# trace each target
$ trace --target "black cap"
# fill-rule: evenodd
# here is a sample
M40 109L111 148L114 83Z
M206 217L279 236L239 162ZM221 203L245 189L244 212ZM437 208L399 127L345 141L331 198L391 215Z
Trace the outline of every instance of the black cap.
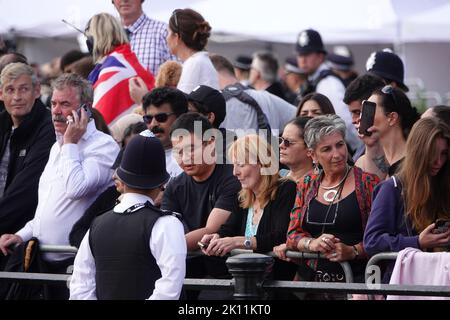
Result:
M307 29L299 33L296 43L296 50L299 55L305 55L310 53L317 52L326 54L327 53L324 48L322 40L320 34L315 30L311 29Z
M335 46L333 49L333 53L327 55L327 59L330 63L331 67L338 70L347 71L351 69L354 64L354 61L352 53L348 47L344 46Z
M117 170L117 175L127 186L138 189L154 189L166 183L170 177L166 170L166 165L165 152L159 139L155 137L148 137L141 135L135 135L129 142L124 150L120 166Z
M188 101L193 101L198 103L203 106L205 112L210 112L214 113L216 118L215 123L219 124L222 123L226 115L226 103L224 98L220 91L204 85L200 85L193 90L187 97Z
M410 90L404 83L404 66L402 61L399 56L393 53L390 49L385 49L381 51L374 52L370 55L366 63L366 69L368 73L374 74L384 79L396 82L398 86L406 92Z
M251 68L252 61L252 57L243 55L238 55L240 56L237 56L233 63L233 66L236 68L244 70L250 70Z
M285 72L288 73L300 74L301 75L305 74L305 73L298 65L297 58L294 56L290 56L286 58L284 66Z

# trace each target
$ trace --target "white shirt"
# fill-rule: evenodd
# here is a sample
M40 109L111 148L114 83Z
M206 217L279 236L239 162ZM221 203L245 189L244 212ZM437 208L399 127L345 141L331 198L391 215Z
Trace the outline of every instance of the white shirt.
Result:
M155 282L155 288L148 300L175 300L179 298L184 280L186 268L186 259L187 249L183 226L180 220L172 216L163 216L157 220L153 227L149 243L150 249L161 271L161 278ZM96 272L95 261L89 245L89 230L82 241L74 263L74 269L70 283L70 300L96 300L96 287L95 278ZM152 199L144 195L132 193L125 193L122 200L114 209L115 212L123 212L135 204L149 201L153 204Z
M345 88L343 84L340 80L333 76L328 76L323 79L317 84L316 91L318 93L320 93L328 97L332 104L335 110L336 114L344 120L346 124L346 140L354 150L358 149L363 143L359 138L356 129L352 123L352 119L347 105L343 101L345 93ZM319 76L320 72L329 68L326 63L322 63L313 75L309 77L310 80L314 80Z
M272 129L272 134L277 137L286 124L295 117L296 109L295 107L282 99L266 91L260 91L249 89L244 91L255 99L266 116ZM236 98L231 98L226 103L226 117L219 127L235 132L239 137L246 134L250 133L252 129L254 134L258 128L257 114L254 108L247 104L242 102Z
M213 88L219 91L219 85L218 76L217 72L212 63L206 51L197 52L188 58L183 64L181 76L179 82L177 86L178 89L188 94L199 85L205 85Z
M176 161L174 157L172 155L172 148L165 150L166 164L166 170L169 174L171 179L177 176L183 172L183 171Z
M112 184L112 171L111 167L114 162L119 151L119 147L112 137L96 130L94 121L90 121L85 133L77 144L62 144L61 138L52 146L48 161L39 181L38 198L38 204L34 218L16 233L26 242L33 236L37 237L41 244L56 245L69 245L69 234L75 222L79 220L86 210L103 191ZM49 261L62 260L72 255L52 253L44 256Z

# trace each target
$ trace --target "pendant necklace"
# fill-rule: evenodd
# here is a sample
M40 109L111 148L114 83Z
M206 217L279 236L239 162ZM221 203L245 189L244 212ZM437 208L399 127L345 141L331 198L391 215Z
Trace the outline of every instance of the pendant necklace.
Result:
M348 165L346 168L346 172L344 176L339 183L334 186L327 187L320 185L321 188L327 190L322 196L325 201L329 203L333 203L335 200L338 193L338 189L340 189L342 183L344 183L349 173L350 169L350 168Z

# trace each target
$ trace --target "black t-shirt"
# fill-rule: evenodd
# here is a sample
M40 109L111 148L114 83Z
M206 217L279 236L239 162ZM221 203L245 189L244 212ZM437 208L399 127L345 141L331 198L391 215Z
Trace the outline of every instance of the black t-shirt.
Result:
M188 232L205 226L210 213L213 208L217 208L229 211L233 210L237 195L240 190L241 186L237 178L233 176L233 167L230 165L216 164L215 168L211 176L206 180L202 182L197 182L191 177L184 172L170 181L165 191L161 207L163 209L180 213L183 217L183 222L187 228Z
M404 158L401 159L391 165L388 170L388 176L390 177L397 173L398 170L400 166L404 159Z
M359 208L355 191L340 201L336 211L337 204L330 205L326 205L313 198L310 203L307 215L304 221L304 230L308 231L312 237L317 238L323 233L333 234L343 243L347 245L356 245L363 239L363 232L360 209ZM324 259L320 259L317 266L316 281L322 281L343 282L345 279L341 265ZM350 264L356 282L361 282L363 278L366 260L351 260Z

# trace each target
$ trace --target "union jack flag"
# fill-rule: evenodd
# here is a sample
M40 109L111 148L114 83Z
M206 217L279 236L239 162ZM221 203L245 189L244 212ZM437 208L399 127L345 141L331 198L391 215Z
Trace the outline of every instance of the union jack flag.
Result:
M128 83L130 78L138 76L142 78L147 86L148 90L153 90L155 81L153 75L142 67L135 54L132 52L129 44L125 44L115 48L105 59L101 64L97 64L94 69L90 74L88 79L93 84L94 92L94 98L93 107L97 109L103 116L107 124L110 124L123 115L130 112L136 105L130 96Z

